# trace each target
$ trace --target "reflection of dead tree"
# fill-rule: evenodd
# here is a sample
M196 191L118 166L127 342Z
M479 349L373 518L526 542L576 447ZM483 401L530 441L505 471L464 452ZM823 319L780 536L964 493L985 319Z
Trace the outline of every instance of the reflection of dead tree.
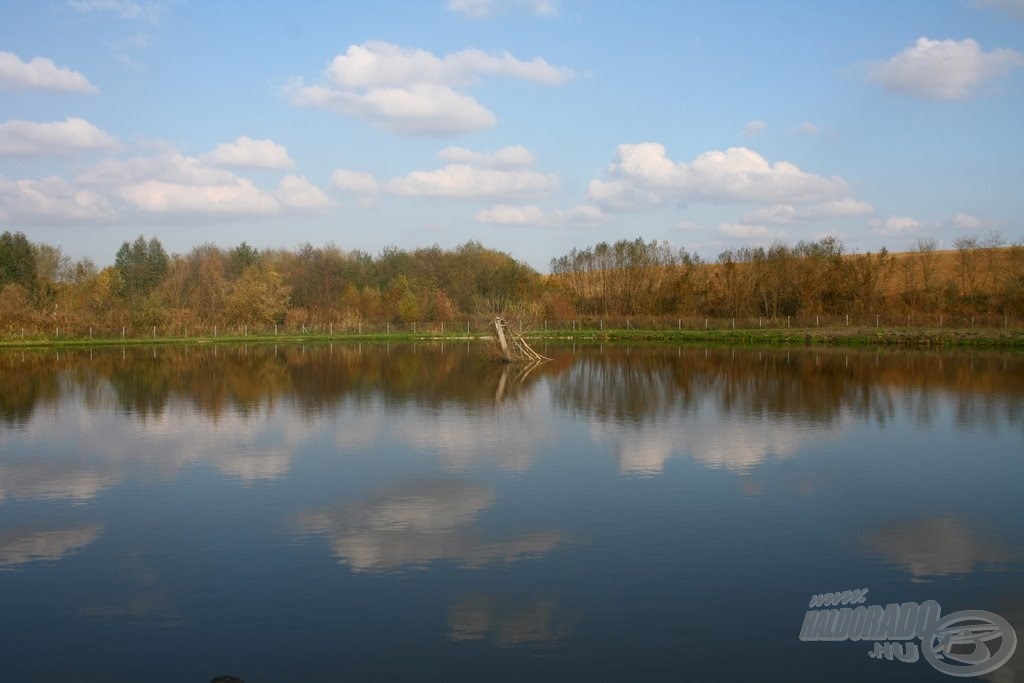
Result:
M495 317L491 323L491 330L498 344L501 358L505 362L525 361L534 363L550 359L538 353L531 348L520 333L511 329L503 318Z
M534 360L523 364L515 366L515 371L511 370L511 365L507 364L502 366L502 370L495 396L495 403L501 403L505 397L507 391L513 394L520 389L532 371L543 363L545 360Z

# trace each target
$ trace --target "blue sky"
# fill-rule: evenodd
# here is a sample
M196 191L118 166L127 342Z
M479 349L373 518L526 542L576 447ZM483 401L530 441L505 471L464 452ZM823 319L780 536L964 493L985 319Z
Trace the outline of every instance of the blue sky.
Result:
M72 0L30 3L1 0L0 13L0 230L22 230L34 241L60 245L67 254L108 265L120 244L141 234L159 237L169 251L184 252L204 242L292 248L304 242L377 252L388 245L452 247L472 239L505 251L546 273L549 259L598 241L640 237L667 241L713 260L725 248L838 235L851 251L906 250L924 237L949 247L956 236L1000 234L1008 242L1024 239L1024 0L933 0L890 2L604 2L596 0L421 0L414 2L203 2L184 0Z

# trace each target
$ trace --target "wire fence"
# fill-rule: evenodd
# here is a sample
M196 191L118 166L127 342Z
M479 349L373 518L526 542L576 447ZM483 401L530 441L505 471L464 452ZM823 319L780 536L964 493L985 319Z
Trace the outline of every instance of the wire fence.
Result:
M611 334L624 331L628 333L684 331L765 330L864 329L963 330L968 329L1015 330L1024 328L1024 319L999 314L961 315L850 314L837 316L810 315L769 318L765 317L581 317L569 320L507 320L510 325L528 335ZM299 337L406 336L439 337L479 336L489 334L488 321L481 319L443 322L414 322L364 321L291 325L275 324L249 325L227 325L213 324L168 326L152 325L76 325L51 327L3 325L0 329L0 339L9 342L21 341L178 339L293 338Z

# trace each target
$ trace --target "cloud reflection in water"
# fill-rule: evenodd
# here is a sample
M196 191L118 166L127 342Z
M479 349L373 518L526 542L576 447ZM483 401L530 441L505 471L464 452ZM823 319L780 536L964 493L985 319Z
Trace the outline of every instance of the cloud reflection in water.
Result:
M342 563L359 572L378 572L395 570L405 566L421 567L438 560L449 560L461 566L476 568L492 563L506 563L548 552L564 541L561 533L554 531L543 531L524 534L505 540L483 539L475 527L478 515L495 502L495 491L490 487L457 481L439 480L399 485L367 500L331 508L301 513L294 518L293 529L301 535L323 534L327 538L333 555Z

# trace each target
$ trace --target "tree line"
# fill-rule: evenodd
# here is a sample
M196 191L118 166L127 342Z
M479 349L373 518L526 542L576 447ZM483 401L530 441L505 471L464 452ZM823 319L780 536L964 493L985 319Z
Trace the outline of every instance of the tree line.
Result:
M0 233L0 333L7 334L20 327L196 327L215 324L241 326L353 324L360 321L405 323L459 321L509 305L550 321L603 316L762 316L768 318L874 312L1024 315L1024 244L1006 245L999 234L958 238L954 251L939 252L934 241L922 239L910 253L848 253L841 241L831 236L815 241L726 250L710 263L685 249L641 239L599 243L553 259L547 276L508 255L471 241L450 250L436 246L411 250L389 247L377 254L306 243L295 249L257 249L244 242L228 249L207 242L183 254L169 254L155 236L122 243L111 266L100 268L87 258L73 260L58 247L29 241L21 231Z
M955 239L953 251L938 251L936 241L922 238L910 252L895 255L884 248L874 253L850 253L835 236L789 245L778 241L767 247L745 247L726 250L712 263L704 263L697 255L659 243L640 240L603 243L551 260L551 288L567 297L567 308L584 315L632 315L784 318L788 316L805 316L877 313L922 314L946 313L950 315L997 314L1019 317L1024 313L1024 242L1007 246L1000 233L990 233L987 237L969 236Z

